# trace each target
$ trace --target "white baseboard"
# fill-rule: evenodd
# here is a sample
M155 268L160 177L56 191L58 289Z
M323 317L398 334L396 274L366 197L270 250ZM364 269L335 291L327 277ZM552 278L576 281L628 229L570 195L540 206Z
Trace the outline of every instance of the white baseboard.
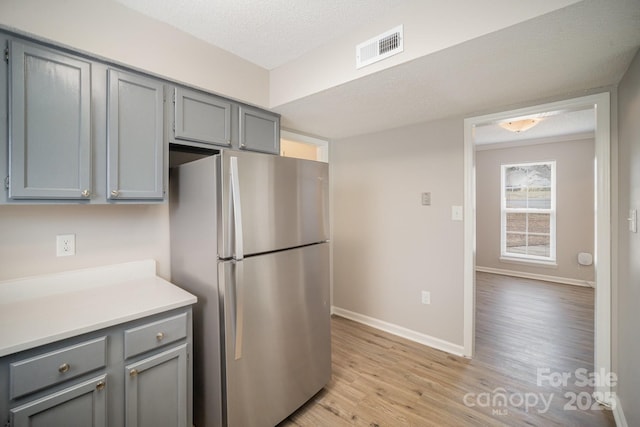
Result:
M464 356L464 347L461 345L454 344L447 341L424 334L390 323L374 318L354 312L333 306L332 307L331 313L366 325L392 334L421 344L459 356Z
M624 415L623 409L619 399L617 395L615 395L615 400L614 405L612 410L613 412L614 419L617 427L628 427L628 424Z
M578 286L595 288L595 282L568 278L555 276L546 275L531 273L509 270L488 267L476 266L475 270L478 272L483 272L501 275L511 276L531 279Z

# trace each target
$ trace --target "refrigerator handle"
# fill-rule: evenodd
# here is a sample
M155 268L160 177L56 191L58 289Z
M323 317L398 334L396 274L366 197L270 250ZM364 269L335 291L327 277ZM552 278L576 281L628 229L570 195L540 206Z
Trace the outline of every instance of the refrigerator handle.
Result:
M235 265L235 277L234 281L235 293L235 304L234 321L235 325L234 330L234 354L235 360L239 360L242 356L243 329L244 299L244 271L242 260L234 263Z
M244 257L243 250L243 235L242 224L241 205L238 172L238 157L230 157L230 171L231 193L233 212L234 238L234 258L241 261Z

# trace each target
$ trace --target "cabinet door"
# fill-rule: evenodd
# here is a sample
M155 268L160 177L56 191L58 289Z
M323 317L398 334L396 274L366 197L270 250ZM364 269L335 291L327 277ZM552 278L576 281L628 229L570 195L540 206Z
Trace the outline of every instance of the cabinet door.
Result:
M90 63L71 56L51 50L13 41L10 46L9 106L10 112L9 197L13 199L81 199L90 197L91 183L91 133L90 124L91 110Z
M239 143L241 149L275 154L279 154L280 142L280 119L278 115L246 107L239 107L239 124L240 128Z
M187 343L129 365L125 367L126 427L187 427Z
M231 103L220 98L181 88L175 88L175 118L174 127L175 139L193 141L203 143L230 146L231 110Z
M44 397L11 410L12 427L49 427L54 426L77 427L106 427L107 423L106 406L106 374L92 379Z
M108 72L108 125L107 148L107 196L109 200L130 199L162 199L164 195L164 121L163 106L164 98L162 82L145 77L111 69Z

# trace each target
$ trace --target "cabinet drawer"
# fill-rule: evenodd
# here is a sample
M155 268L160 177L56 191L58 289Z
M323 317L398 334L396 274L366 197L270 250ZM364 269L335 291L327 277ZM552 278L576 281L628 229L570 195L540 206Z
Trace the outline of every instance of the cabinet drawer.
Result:
M124 350L125 354L125 359L182 339L187 336L187 316L185 312L179 315L143 325L142 326L126 330L124 338L125 342Z
M10 397L13 399L54 384L59 383L105 366L106 362L106 336L36 356L31 358L15 362L10 364Z

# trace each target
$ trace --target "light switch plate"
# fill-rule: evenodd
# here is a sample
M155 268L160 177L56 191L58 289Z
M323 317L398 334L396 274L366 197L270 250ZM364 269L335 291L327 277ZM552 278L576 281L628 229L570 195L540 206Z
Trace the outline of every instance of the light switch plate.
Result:
M454 221L462 221L463 219L463 207L461 206L455 206L455 205L451 207L451 219Z
M423 206L430 206L431 204L431 193L429 192L423 192L421 198L421 202Z

